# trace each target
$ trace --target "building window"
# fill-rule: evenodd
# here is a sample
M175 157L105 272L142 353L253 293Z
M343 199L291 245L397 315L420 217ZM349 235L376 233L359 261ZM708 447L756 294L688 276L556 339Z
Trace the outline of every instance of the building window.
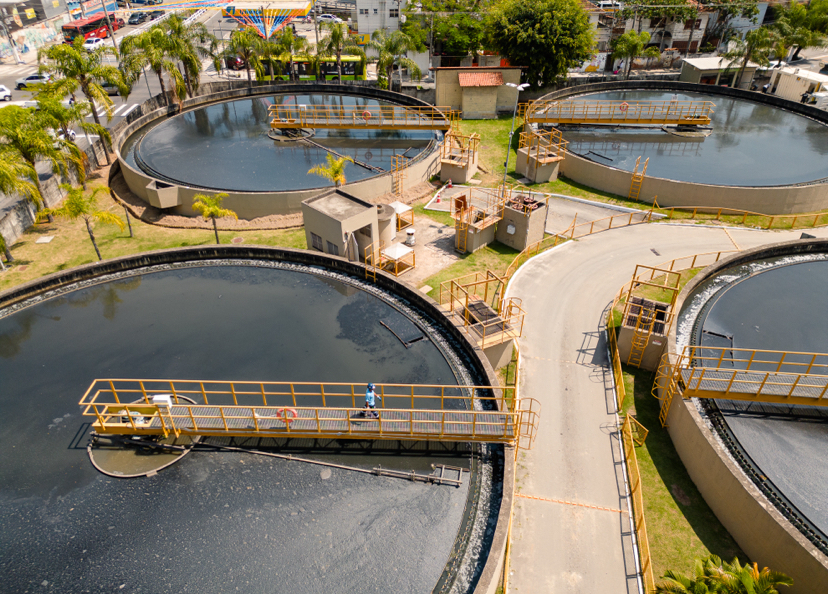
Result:
M366 8L362 8L364 9L359 9L359 14L362 15L366 15L366 17L369 13L368 9Z
M654 29L662 27L666 25L665 21L667 20L663 17L659 18L651 18L649 27L650 29Z
M399 9L390 9L389 16L391 18L399 18Z
M685 21L684 25L684 29L686 30L690 30L692 28L698 30L701 28L701 19L696 19L695 21L691 20L689 20Z
M327 243L328 253L335 256L338 256L338 246L335 245L329 241Z
M312 247L320 251L324 251L323 250L322 238L314 233L311 232Z
M376 15L378 14L378 8L374 8L373 10L373 14Z

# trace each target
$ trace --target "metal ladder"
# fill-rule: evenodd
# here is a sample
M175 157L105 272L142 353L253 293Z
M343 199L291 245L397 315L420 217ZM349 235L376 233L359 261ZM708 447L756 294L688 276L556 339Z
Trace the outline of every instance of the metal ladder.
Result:
M403 194L406 176L406 168L408 159L403 155L393 155L392 158L393 169L392 180L392 190L395 195L399 197Z
M659 420L663 428L668 427L667 418L672 400L676 394L680 392L681 388L679 384L679 373L673 371L669 358L669 353L665 353L662 358L657 370L652 390L652 395L661 402L659 414ZM658 392L660 387L662 387L662 394L660 397Z
M472 210L471 206L467 206L466 208L461 210L457 219L455 243L455 250L460 253L466 253L467 249L468 231L470 224L470 219Z
M640 367L643 357L645 351L656 320L656 310L647 308L642 303L639 314L636 320L636 324L631 343L631 348L626 365L631 365L636 367Z
M631 184L628 199L638 201L642 184L647 170L649 158L645 160L642 171L639 174L638 169L640 165L641 157L639 156L636 161L634 171L632 174Z

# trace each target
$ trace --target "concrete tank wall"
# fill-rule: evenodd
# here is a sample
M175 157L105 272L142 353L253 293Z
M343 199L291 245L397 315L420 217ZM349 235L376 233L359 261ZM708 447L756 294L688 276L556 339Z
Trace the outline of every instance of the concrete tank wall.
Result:
M784 590L793 594L811 594L817 592L828 592L828 557L817 549L765 496L733 459L702 418L693 402L674 397L667 419L669 434L684 465L705 500L719 520L749 557L760 565L782 572L793 578L794 586ZM675 311L680 311L691 292L705 279L726 268L758 259L786 254L828 252L828 239L816 240L803 240L769 245L735 254L707 268L691 280L678 297ZM671 355L676 355L676 333L674 325L668 338L668 349Z
M640 200L649 204L656 195L659 206L681 206L737 209L773 215L815 212L828 208L828 181L792 185L747 187L700 184L646 176L641 187ZM719 95L761 103L796 113L828 125L828 112L770 95L737 89L681 82L659 81L625 81L592 84L558 90L543 96L542 100L559 100L589 93L630 90L645 90L680 91ZM568 152L561 164L560 172L569 179L593 188L625 197L629 195L632 174Z

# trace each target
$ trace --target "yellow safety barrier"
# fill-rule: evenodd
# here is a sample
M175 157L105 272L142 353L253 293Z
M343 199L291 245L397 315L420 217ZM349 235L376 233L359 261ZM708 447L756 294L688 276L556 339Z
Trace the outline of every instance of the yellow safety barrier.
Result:
M635 450L635 443L640 439L636 437L636 429L633 424L646 431L635 419L628 415L624 419L621 430L625 458L627 463L636 537L640 562L640 570L644 584L644 591L650 594L655 588L655 583L644 511L642 484L639 467Z
M759 228L770 229L814 228L820 226L828 225L828 212L795 214L789 215L769 215L756 212L737 209L693 206L685 207L669 207L661 209L669 219L677 218L695 220L723 220L746 225L752 225ZM691 213L688 217L676 216L682 213Z
M531 399L517 398L517 387L489 386L457 386L430 384L377 384L378 404L376 419L363 416L364 384L317 382L239 382L183 380L96 379L79 402L84 416L94 417L93 429L100 433L160 435L214 435L302 437L328 437L358 439L408 439L438 441L499 442L531 449L539 417L539 405Z
M387 129L433 129L448 130L451 126L451 109L447 107L418 106L414 107L387 105L376 105L359 107L327 105L303 105L274 105L269 108L269 114L271 118L271 129L300 128Z

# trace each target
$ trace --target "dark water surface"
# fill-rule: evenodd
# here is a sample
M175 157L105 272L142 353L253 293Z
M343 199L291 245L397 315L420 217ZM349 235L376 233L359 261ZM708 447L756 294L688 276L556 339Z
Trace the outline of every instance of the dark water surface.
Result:
M721 347L731 344L737 348L827 353L828 349L828 261L823 260L783 265L754 273L716 293L701 319L701 329L705 332L699 344ZM828 462L823 453L828 444L828 424L824 415L792 416L784 414L759 417L744 403L723 401L724 420L738 441L768 479L812 522L824 533L828 535ZM811 407L798 407L800 415ZM749 414L737 414L733 411L746 410ZM789 407L778 407L782 413ZM794 356L785 359L795 360Z
M135 150L148 171L185 185L236 191L281 191L324 187L334 185L324 178L306 173L310 168L325 163L328 151L305 142L276 142L266 135L270 131L268 109L273 104L330 106L344 109L349 112L356 108L393 104L362 97L343 95L314 94L310 95L276 95L237 100L202 107L165 120L148 130L138 132L125 143L122 153L130 165L136 166ZM328 130L318 129L311 140L342 155L387 171L392 170L392 156L402 154L412 159L426 148L434 137L433 131L357 130ZM348 181L353 182L375 176L379 173L352 163L346 165L345 174Z
M812 181L828 177L828 126L799 115L766 105L738 99L694 93L677 93L679 101L712 101L715 105L711 126L713 131L707 138L688 138L671 135L658 128L641 129L597 128L565 131L564 136L569 142L568 149L602 164L632 172L639 155L642 163L649 157L647 175L681 181L718 185L751 186L771 186ZM624 91L585 95L578 98L624 101L670 101L674 92Z
M128 480L109 479L93 470L85 450L89 427L76 404L92 380L99 377L440 383L457 384L455 373L434 341L422 339L407 349L377 321L382 318L402 325L414 322L386 302L344 282L307 273L250 266L196 267L151 273L86 288L33 305L0 320L0 562L4 591L101 592L431 592L442 572L459 528L470 483L466 472L463 487L433 486L332 468L329 476L322 467L246 454L196 451L154 477ZM468 466L468 454L461 452L427 456L316 454L307 455L363 467L377 466L429 472L431 462Z

